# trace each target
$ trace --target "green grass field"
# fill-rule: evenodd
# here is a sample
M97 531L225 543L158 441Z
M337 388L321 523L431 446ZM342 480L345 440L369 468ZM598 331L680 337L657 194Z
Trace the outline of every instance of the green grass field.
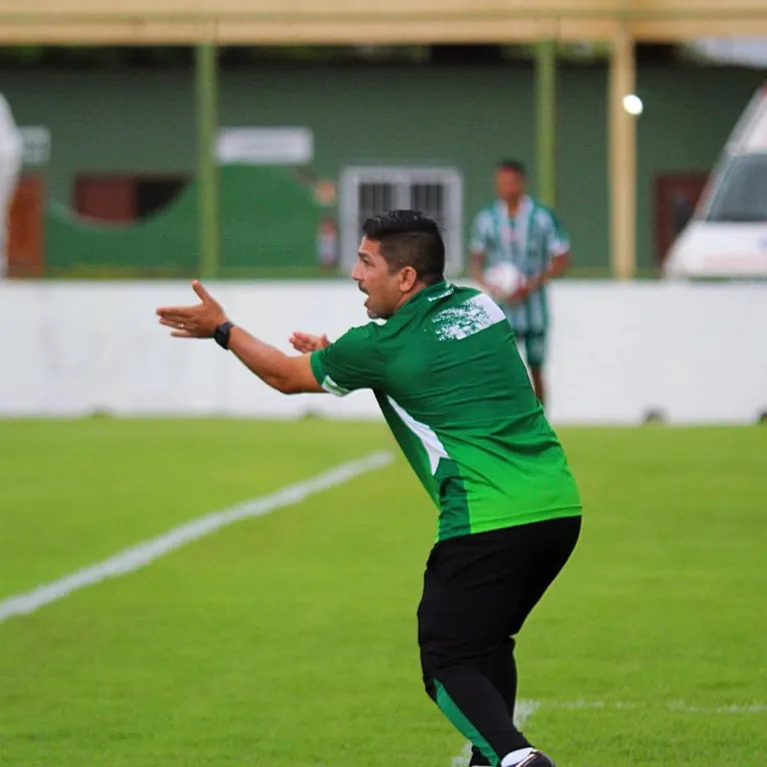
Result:
M434 532L435 512L399 454L393 464L260 518L238 522L130 574L88 587L27 615L0 621L0 764L15 767L231 767L250 764L271 767L448 767L465 743L423 693L415 641L415 617L423 566ZM767 428L673 430L667 428L562 430L586 506L583 540L569 566L519 636L520 697L540 704L524 731L554 756L559 767L712 766L764 767L767 762ZM74 422L0 422L0 603L197 517L264 494L394 444L383 426L374 423L86 420Z

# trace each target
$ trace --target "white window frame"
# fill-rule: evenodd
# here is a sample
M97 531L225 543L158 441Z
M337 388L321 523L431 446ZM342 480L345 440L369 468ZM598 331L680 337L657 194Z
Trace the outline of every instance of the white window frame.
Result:
M410 189L413 184L442 184L446 191L445 227L442 233L446 248L446 275L453 276L462 273L464 264L463 243L463 181L461 173L454 168L432 167L385 166L353 166L343 170L340 181L340 224L341 266L348 270L354 266L361 237L358 206L360 185L389 183L395 186L393 207L401 209L411 208Z

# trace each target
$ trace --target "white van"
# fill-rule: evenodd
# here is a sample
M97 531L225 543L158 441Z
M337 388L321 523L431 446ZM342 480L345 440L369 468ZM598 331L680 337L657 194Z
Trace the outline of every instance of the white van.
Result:
M767 278L767 84L753 96L735 127L705 188L694 215L673 244L664 263L664 276L671 278Z

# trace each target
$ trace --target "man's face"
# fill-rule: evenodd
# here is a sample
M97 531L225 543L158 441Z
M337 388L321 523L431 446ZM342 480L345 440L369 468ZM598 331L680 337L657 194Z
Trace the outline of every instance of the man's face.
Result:
M524 194L525 188L525 180L523 176L516 171L508 169L499 169L496 174L496 188L499 198L503 200L516 200Z
M365 302L365 307L370 318L388 319L398 308L403 298L403 287L406 287L407 276L402 273L409 271L405 269L398 272L390 273L388 264L380 253L381 243L370 240L364 237L359 248L358 259L351 276L358 284L359 289L369 296Z

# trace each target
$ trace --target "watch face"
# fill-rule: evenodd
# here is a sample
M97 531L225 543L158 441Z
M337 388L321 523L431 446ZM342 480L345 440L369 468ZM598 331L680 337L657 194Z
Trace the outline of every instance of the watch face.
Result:
M231 322L227 322L216 328L214 332L214 340L225 349L228 348L229 337L232 324Z

